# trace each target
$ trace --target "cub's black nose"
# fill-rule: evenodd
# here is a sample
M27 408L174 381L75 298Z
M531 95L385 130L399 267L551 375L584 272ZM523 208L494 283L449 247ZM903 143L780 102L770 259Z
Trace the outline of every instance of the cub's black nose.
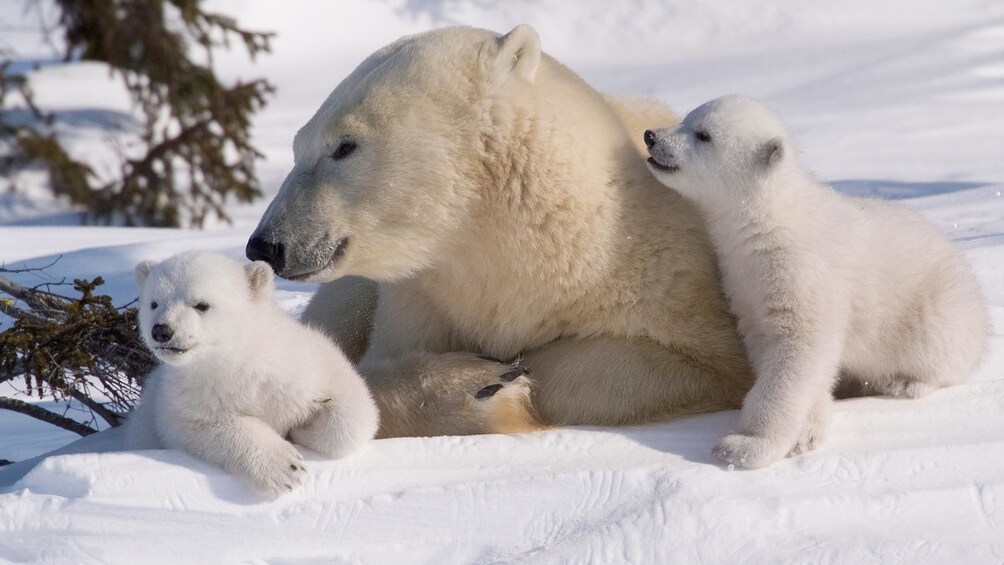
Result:
M161 343L169 341L173 336L173 331L167 324L155 324L152 328L151 334L154 341Z
M646 130L643 135L644 141L647 147L650 148L656 143L656 139L655 134L652 130Z
M280 242L270 242L261 237L253 236L249 241L246 247L246 254L247 258L253 261L259 260L268 263L276 274L281 274L285 266L284 245Z

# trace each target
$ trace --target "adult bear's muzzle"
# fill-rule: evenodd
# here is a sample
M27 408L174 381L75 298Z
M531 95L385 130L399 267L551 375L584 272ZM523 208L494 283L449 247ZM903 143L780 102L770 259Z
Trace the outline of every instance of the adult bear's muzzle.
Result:
M276 242L270 241L256 234L252 235L247 244L245 252L248 259L252 261L263 261L269 264L277 275L282 276L286 265L285 250L285 245L281 242Z
M246 256L253 261L263 261L269 264L277 275L288 280L309 280L316 275L334 268L344 255L349 245L349 237L334 238L327 235L309 245L292 247L267 234L263 235L260 230L252 235L246 247Z

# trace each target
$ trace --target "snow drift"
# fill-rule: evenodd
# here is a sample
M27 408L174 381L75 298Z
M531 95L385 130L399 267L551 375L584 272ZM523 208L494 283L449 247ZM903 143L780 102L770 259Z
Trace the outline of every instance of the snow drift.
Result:
M223 471L176 451L120 452L117 430L92 436L68 449L99 451L28 460L75 438L16 414L0 412L0 458L27 461L0 469L0 561L52 563L297 562L825 562L998 563L1004 561L1004 336L1004 132L1004 4L991 0L886 2L860 1L829 5L760 0L697 5L687 0L583 3L459 0L289 4L220 0L210 6L239 16L245 25L278 31L274 53L252 68L237 55L221 59L230 77L267 75L281 90L256 125L256 142L267 155L260 172L267 190L274 192L290 164L292 136L340 79L373 50L406 33L457 22L505 31L524 21L537 27L544 48L603 90L659 97L684 113L700 102L733 91L761 97L787 121L808 166L844 192L902 200L932 220L966 251L987 293L995 326L990 355L972 382L914 401L874 398L837 402L830 436L818 451L754 472L728 471L711 459L710 449L738 420L734 411L633 428L569 428L528 435L391 439L374 442L364 453L336 462L306 452L308 478L303 488L272 503L261 502ZM0 260L12 266L45 264L62 254L50 277L105 276L109 293L124 304L135 296L133 264L199 246L238 256L267 202L231 209L235 225L202 232L52 226L66 221L65 210L30 188L0 201ZM81 70L55 66L40 70L39 99L52 107L81 107L70 79ZM86 106L121 113L121 97L100 73L87 86ZM312 287L281 282L280 300L290 310L302 309ZM35 57L45 50L25 36L5 32L3 38ZM20 19L21 6L0 3L0 18ZM82 132L81 144L100 143L100 134Z

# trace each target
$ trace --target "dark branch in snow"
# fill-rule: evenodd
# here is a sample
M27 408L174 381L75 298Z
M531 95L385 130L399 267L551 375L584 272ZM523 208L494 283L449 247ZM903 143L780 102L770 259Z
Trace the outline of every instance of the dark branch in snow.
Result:
M31 417L57 426L83 436L89 435L96 432L96 430L86 425L56 413L26 402L16 399L0 396L0 409L5 409L27 415Z

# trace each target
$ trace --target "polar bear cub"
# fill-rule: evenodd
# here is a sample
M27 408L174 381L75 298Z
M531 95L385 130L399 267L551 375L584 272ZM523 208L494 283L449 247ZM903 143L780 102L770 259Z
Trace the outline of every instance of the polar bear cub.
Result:
M649 166L659 181L696 203L705 216L722 272L724 287L757 378L742 407L739 432L723 438L713 452L725 462L754 469L810 448L824 435L834 386L856 388L859 392L915 398L943 386L959 383L974 371L984 353L989 331L988 315L979 286L966 260L935 227L903 206L885 201L848 197L816 181L801 167L789 137L778 118L758 102L730 95L699 106L677 127L645 132Z
M134 449L166 447L180 449L219 466L242 479L262 495L274 497L298 487L306 471L299 451L286 439L333 458L348 455L376 435L379 413L366 385L343 354L320 332L297 322L273 302L273 272L265 262L255 262L243 267L232 259L214 253L197 251L178 254L158 264L143 261L135 269L140 290L139 323L144 341L162 363L146 380L140 403L126 423L127 446Z

